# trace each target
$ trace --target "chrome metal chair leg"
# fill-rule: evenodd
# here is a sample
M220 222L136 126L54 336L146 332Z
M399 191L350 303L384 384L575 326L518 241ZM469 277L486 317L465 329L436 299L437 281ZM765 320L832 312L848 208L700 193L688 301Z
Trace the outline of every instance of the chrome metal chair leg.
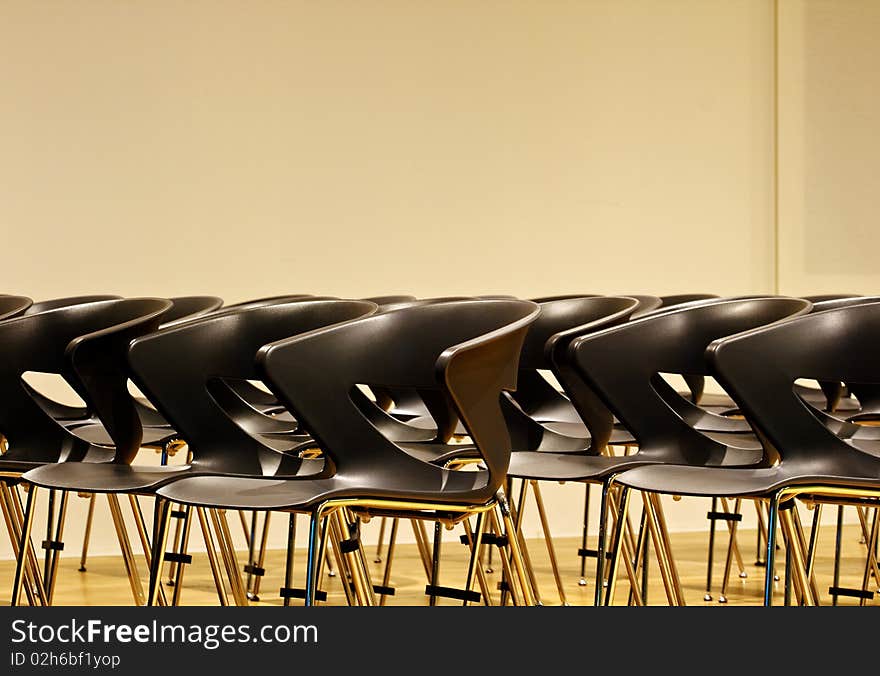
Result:
M534 599L536 605L543 605L538 585L527 544L521 528L522 520L525 509L527 491L529 484L526 480L522 480L520 493L518 497L518 505L515 509L508 503L515 529L518 545L524 566L525 571L528 577Z
M513 523L509 506L503 493L498 496L498 505L501 511L504 522L505 531L507 536L508 545L511 549L513 560L513 567L517 574L518 580L523 597L523 602L528 606L537 605L530 582L526 573L523 555L519 545L519 537Z
M703 599L706 602L712 601L712 596L713 562L715 535L715 519L710 517L710 526L708 550L707 561L707 571L706 590ZM711 507L710 512L713 514L717 512L717 498L713 496L711 499Z
M185 557L188 553L188 547L191 529L192 517L192 507L188 505L184 507L183 528L182 538L179 553ZM171 604L176 607L179 603L183 584L184 573L186 569L186 564L181 563L178 568L177 578L176 579Z
M485 514L481 511L477 516L475 535L471 532L469 527L466 529L471 550L467 572L465 586L465 592L471 591L476 570L480 565L480 554L485 521ZM461 605L468 606L468 599L466 597Z
M839 505L837 509L837 513L835 539L835 552L833 566L833 588L838 590L840 582L840 562L842 543L843 515L843 506ZM832 594L832 606L838 606L838 598L837 594Z
M25 573L26 577L24 583L27 587L29 600L31 588L34 596L43 606L48 605L48 598L40 569L38 556L29 535L27 541L27 547L25 551L26 561ZM18 546L24 522L25 509L18 491L18 484L12 485L4 483L13 527L15 534L15 546Z
M482 555L482 550L477 555L477 564L475 572L483 600L484 605L492 606L493 603L490 589L483 566ZM463 525L469 542L473 543L475 537L470 525L469 520L465 519ZM485 531L490 520L484 516L483 529ZM489 547L490 552L492 547Z
M878 510L874 508L874 514L870 533L866 541L867 553L861 590L867 593L872 571L872 562L875 569L877 565L875 555L875 550L878 539ZM863 607L866 603L866 596L861 596L859 604Z
M2 511L3 516L15 560L17 561L19 556L19 543L20 535L13 523L8 499L6 482L0 481L0 511ZM36 605L36 598L28 578L23 584L29 607ZM30 569L26 567L26 574L29 578Z
M734 554L739 559L740 577L742 578L746 576L738 550L736 542L737 527L739 522L735 520L727 522L729 530L729 537L721 590L718 599L720 603L727 603L728 600L727 593ZM733 514L739 514L741 503L741 499L737 498L734 504ZM722 497L721 502L724 513L728 514L730 513L726 499Z
M821 523L822 503L814 503L813 517L810 536L807 560L807 573L812 580L813 574L813 568L818 541L820 521Z
M295 546L296 526L296 514L292 512L288 514L288 531L286 553L284 581L284 588L288 590L292 589L293 585L294 550ZM285 595L283 602L283 606L290 606L291 596ZM250 540L253 544L254 539ZM254 530L256 526L254 523Z

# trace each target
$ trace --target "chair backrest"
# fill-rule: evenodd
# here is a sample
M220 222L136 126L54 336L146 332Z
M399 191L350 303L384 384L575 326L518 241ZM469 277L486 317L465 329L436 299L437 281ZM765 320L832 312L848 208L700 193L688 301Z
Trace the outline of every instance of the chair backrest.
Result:
M823 303L829 301L840 300L861 297L861 294L843 293L838 293L834 294L823 294L800 296L803 298L815 304L818 303Z
M411 301L415 301L417 297L410 295L386 295L382 296L379 296L363 298L362 300L372 302L380 306L393 304L404 303Z
M661 307L663 303L662 299L658 296L637 294L633 294L625 293L618 296L634 298L639 301L639 304L635 311L631 314L631 319L636 319Z
M256 380L261 377L254 363L258 350L267 343L372 314L378 307L372 302L329 299L295 298L286 302L218 312L144 336L133 342L129 354L134 382L187 443L192 454L194 466L224 473L247 475L277 475L296 474L300 464L297 459L278 453L247 432L248 419L236 419L240 411L229 412L223 405L229 398L225 379Z
M33 303L23 314L28 315L35 314L59 308L86 303L91 303L100 301L120 299L121 295L103 294L101 295L87 295L50 299Z
M9 449L2 459L26 462L52 462L83 459L91 447L53 420L34 399L21 377L28 371L60 374L101 421L115 444L117 461L130 462L140 445L142 429L133 401L127 390L128 373L126 356L130 340L158 328L162 315L172 306L169 300L152 298L132 298L79 303L7 320L0 322L0 416L0 431L9 441Z
M688 425L667 402L670 397L680 397L662 378L661 373L711 375L705 356L706 347L715 339L807 312L811 306L806 300L780 297L733 300L694 305L637 320L574 340L569 347L571 358L581 376L638 441L640 453L662 452L667 460L671 448L678 461L706 462L726 448Z
M514 300L466 300L416 306L375 315L266 346L260 356L267 380L296 417L305 423L338 475L360 483L378 481L397 487L402 497L483 502L492 497L505 479L510 453L510 441L500 405L502 391L515 389L519 356L527 330L540 311L536 303ZM369 421L349 395L359 384L441 391L450 400L482 458L486 469L473 472L452 471L415 459L382 435Z
M33 303L32 299L24 296L10 295L0 295L0 320L19 315L24 313Z
M182 296L178 297L171 297L172 307L164 317L163 326L167 326L174 322L188 320L218 310L223 304L223 299L215 296Z
M880 477L880 458L857 449L836 435L794 391L795 381L800 378L880 385L880 352L877 347L880 336L880 302L876 301L808 314L715 341L707 348L707 357L716 373L716 377L736 401L761 438L767 452L784 462L792 472L806 477L837 473L850 478L867 477L876 485Z
M542 303L551 301L562 300L577 298L595 297L600 294L561 294L559 295L553 295L530 298L531 301L538 303Z
M595 444L604 446L611 434L613 419L609 411L573 371L567 359L567 345L579 336L625 322L640 303L635 298L596 296L583 296L540 303L541 313L531 325L525 339L520 359L517 391L508 396L516 403L516 408L505 409L515 450L530 450L535 445L545 441L549 433L527 418L541 417L563 419L575 412L574 419L584 419L589 429L596 431ZM560 393L540 374L538 370L550 370L564 389L567 397Z

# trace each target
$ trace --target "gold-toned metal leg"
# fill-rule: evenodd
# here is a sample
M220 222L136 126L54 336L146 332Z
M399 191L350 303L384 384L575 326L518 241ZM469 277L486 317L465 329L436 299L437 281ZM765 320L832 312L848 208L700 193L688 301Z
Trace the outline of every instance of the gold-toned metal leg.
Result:
M427 544L427 535L422 521L417 519L411 519L411 521L418 550L422 561L425 573L427 579L430 580L431 576L432 565L430 553L430 549Z
M376 554L374 559L374 563L381 563L384 538L386 527L386 517L381 517L380 522L380 526L377 541L376 550ZM384 601L379 604L384 606Z
M526 573L523 555L519 548L520 539L512 520L511 513L506 498L503 493L498 496L498 504L501 510L508 542L513 560L513 567L516 571L517 576L523 595L523 599L525 604L530 606L537 605L530 582Z
M485 513L482 512L477 515L476 532L475 537L471 531L467 519L465 522L468 541L471 547L471 554L469 558L469 564L466 577L465 592L470 592L473 585L473 580L477 569L481 568L480 556L482 545L482 538L485 526ZM463 606L468 606L468 600L466 597L463 602Z
M355 529L355 535L357 543L357 549L353 554L357 563L359 566L364 586L365 596L369 606L377 606L377 601L374 588L372 582L366 555L363 545L361 536L360 519L356 516L354 517Z
M545 542L561 605L565 606L569 605L566 595L559 568L554 545L542 496L538 482L533 480L531 482L533 493L541 524Z
M30 537L33 524L35 497L37 490L36 486L31 486L28 495L23 519L21 522L21 534L19 542L19 552L27 552L28 545L30 541ZM19 556L16 565L11 600L11 606L18 606L20 602L21 589L25 577L24 572L27 560L27 556Z
M112 519L122 553L123 561L132 591L134 601L137 606L143 606L146 600L140 577L135 560L117 496L111 492L107 497Z
M744 570L736 541L736 537L738 521L728 521L729 538L721 589L718 599L720 603L724 603L728 602L727 593L734 554L739 560L740 576L743 577ZM721 502L722 508L725 514L730 514L727 498L721 498ZM739 513L741 505L741 499L737 498L734 503L734 513Z
M89 503L81 552L79 572L85 572L92 525L94 517L94 510L96 499L96 495L92 493L88 496Z
M875 570L877 566L875 554L878 538L878 509L875 507L870 534L866 539L867 553L863 576L863 580L861 589L866 592L869 586L872 569L872 562ZM859 606L863 606L867 603L864 596L860 598ZM880 584L880 576L877 580Z
M265 511L264 516L262 531L257 559L256 563L257 567L262 569L264 567L267 544L271 514L271 511ZM263 577L255 574L253 583L252 596L253 600L259 600L259 596L262 578Z
M518 503L516 509L512 504L507 503L511 514L511 518L515 528L515 532L519 549L521 553L523 566L527 575L534 599L534 604L539 606L543 604L527 544L524 536L521 530L521 524L526 501L527 489L530 483L523 479L521 482L521 491L518 497Z
M387 589L390 584L391 567L395 550L396 540L399 523L399 518L391 518L391 527L384 570L382 586ZM383 592L379 598L379 605L383 607L386 603L387 595ZM377 553L376 562L381 562L381 556ZM385 524L384 517L382 523L383 529ZM380 539L382 534L380 531Z
M151 546L140 504L137 498L134 494L128 494L129 501L136 528L140 541L148 572L152 570L152 546ZM157 603L162 606L168 605L164 594L164 590L159 584Z
M330 538L331 547L337 564L339 581L342 586L347 605L352 606L358 605L359 601L354 592L353 585L352 576L349 572L340 547L340 542L345 539L344 535L339 531L337 519L331 515L328 516L329 534L325 536Z
M511 601L514 605L522 605L522 601L517 590L517 586L514 580L510 558L500 551L499 556L502 566L502 580L509 586L509 594ZM494 509L489 511L490 526L495 534L500 538L504 535L498 518ZM506 605L506 597L502 593L500 605Z
M188 552L188 546L190 535L192 519L192 506L184 505L183 530L179 553L185 556ZM171 602L174 607L179 606L186 564L182 563L179 565Z
M54 596L55 584L60 556L58 550L52 550L50 559L49 576L45 582L49 605L52 605ZM63 541L63 536L69 495L69 491L61 491L61 495L55 532L53 540L59 543Z
M621 554L625 547L625 527L628 522L627 515L631 490L627 486L623 486L620 495L619 504L616 510L616 521L612 543L612 552L611 565L608 571L608 584L603 605L609 606L613 603ZM631 566L629 553L625 558Z
M239 572L239 567L226 515L226 510L218 509L211 510L220 547L226 563L227 574L235 603L240 606L248 606L248 601L241 576Z
M661 531L662 527L656 513L656 503L652 494L642 492L647 517L648 529L651 536L660 570L662 580L669 605L675 606L680 605L673 578L669 565L669 561Z
M154 511L154 527L155 537L149 563L150 577L148 590L147 605L152 606L156 605L162 586L162 574L170 517L170 502L157 496ZM133 505L136 516L140 514L139 504L135 501ZM142 514L140 520L142 524Z
M807 543L805 535L798 510L797 502L792 509L792 519L793 531L797 539L798 546L796 550L799 557L798 564L802 570L803 578L807 582L808 593L811 595L812 605L819 605L819 595L817 586L815 580L812 576L806 560L807 554Z
M29 580L33 585L34 592L36 596L44 606L49 603L37 555L31 537L26 538L27 544L26 553L26 570ZM17 485L7 485L7 489L13 525L20 538L24 522L25 511ZM36 487L30 487L31 490L36 490Z
M667 560L667 565L671 575L671 579L673 583L673 589L677 599L677 605L685 606L685 600L678 573L672 553L671 545L669 541L668 530L660 496L656 494L652 494L652 498L654 502L654 512L660 528L660 535L664 544Z
M491 595L491 592L483 565L482 556L482 545L481 550L478 554L478 559L476 571L477 580L480 587L484 605L490 606L494 605ZM463 526L466 532L469 542L474 542L474 534L472 531L469 520L465 519L463 522ZM483 526L484 532L490 519L484 516Z
M208 520L205 507L197 507L196 511L204 541L209 562L216 589L218 594L219 602L221 606L228 606L229 604L224 582L220 572L218 559L210 524Z
M636 538L632 532L632 526L627 508L624 515L622 539L617 541L622 551L624 563L631 586L631 594L636 605L642 605L642 593L636 578L636 573L633 562L633 552L637 547ZM620 511L619 502L617 495L626 488L622 486L613 486L612 488L621 490L609 490L608 495L609 505L613 524L612 528L616 532L619 525L618 520ZM610 574L606 579L606 584L611 585L608 581Z
M8 494L8 488L5 482L0 481L0 509L2 511L10 542L15 560L17 561L19 557L20 533L18 530L19 523L14 522L13 518L14 511L10 503L11 499ZM27 599L28 605L33 606L37 605L37 600L32 583L31 567L26 562L25 569L25 574L26 578L23 583L24 589ZM42 599L39 600L40 605L45 605Z

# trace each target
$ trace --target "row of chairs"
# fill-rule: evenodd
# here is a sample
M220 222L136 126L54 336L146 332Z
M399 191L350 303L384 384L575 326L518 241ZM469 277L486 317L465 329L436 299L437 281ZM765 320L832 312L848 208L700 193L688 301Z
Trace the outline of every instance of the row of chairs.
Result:
M580 573L584 584L587 558L595 558L595 604L613 604L621 568L626 572L631 604L644 604L647 542L653 542L668 603L684 603L659 494L712 498L708 587L710 595L715 520L725 519L731 530L727 570L735 547L735 519L743 500L753 500L766 537L765 605L772 603L777 526L781 526L786 547L785 600L812 606L820 600L813 573L819 510L808 538L794 508L796 499L875 510L874 525L866 535L866 569L876 575L876 501L880 491L880 443L873 400L880 378L869 346L880 328L880 298L846 295L829 297L603 296L580 294L525 300L504 296L417 299L411 296L344 299L296 294L225 306L217 297L157 298L80 297L32 304L28 298L0 295L0 431L5 439L0 464L0 503L17 560L11 602L52 603L68 494L106 495L136 603L178 603L191 522L197 521L205 539L220 603L245 604L259 593L269 512L289 513L290 534L282 598L313 604L325 599L321 580L333 560L349 604L383 603L390 590L390 554L399 519L411 519L426 569L428 598L491 603L493 595L483 573L485 551L499 551L503 577L500 603L543 603L520 525L529 491L539 511L561 602L567 603L541 492L541 482L582 482L586 489ZM463 526L470 554L462 588L439 585L440 536L443 526ZM393 523L383 584L373 584L360 535L361 523L373 518ZM84 406L64 406L21 379L32 371L60 374L83 400ZM295 514L309 516L308 559L302 587L293 586ZM48 489L50 508L42 570L31 539L38 489ZM150 575L143 591L118 496L128 497ZM227 511L239 511L250 550L242 579L226 517ZM601 489L597 549L587 549L589 486ZM162 450L161 466L139 464L135 457L143 446ZM173 598L167 598L161 580L166 562L176 571ZM643 495L638 529L628 514L633 490ZM153 499L153 529L147 529L139 498ZM710 376L723 386L724 394L705 392ZM686 388L678 390L667 375L681 374ZM423 524L434 523L433 550ZM818 381L815 389L798 383L799 378ZM265 514L260 538L257 514ZM186 462L170 461L180 451Z

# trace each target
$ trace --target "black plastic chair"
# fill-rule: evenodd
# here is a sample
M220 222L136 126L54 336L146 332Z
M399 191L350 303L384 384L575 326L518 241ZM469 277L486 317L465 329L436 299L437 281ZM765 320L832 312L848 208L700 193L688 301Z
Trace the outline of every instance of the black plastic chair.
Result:
M163 299L140 298L86 302L19 317L0 322L0 352L5 356L0 362L0 430L9 444L0 460L0 470L5 484L16 484L25 471L51 463L68 462L72 464L107 461L115 454L122 458L133 457L140 445L142 426L126 389L125 363L129 341L156 328L171 304ZM79 438L49 415L22 384L21 377L27 371L55 373L61 376L102 420L114 445L113 449L93 445ZM57 546L63 526L67 494L62 495L56 529L52 534L54 494L50 494L47 559L44 575L48 586L44 591L30 541L36 490L32 489L28 495L23 521L15 533L21 536L16 544L17 564L12 604L19 602L25 564L32 582L40 589L35 600L29 583L27 593L30 601L51 602L52 582L58 559ZM13 499L8 485L3 486L6 504L11 505Z
M33 486L66 491L83 491L92 493L152 495L159 486L178 477L207 473L292 476L302 473L320 473L324 463L277 452L246 431L248 419L234 420L218 401L219 393L229 388L220 378L256 379L255 357L258 349L268 342L368 314L375 310L375 304L359 301L293 299L290 303L257 306L209 315L152 334L134 342L128 355L132 369L120 367L118 378L131 377L186 441L192 456L190 464L183 466L132 466L134 455L128 448L116 450L112 457L101 463L66 462L38 467L21 477ZM117 392L118 406L133 402L130 397ZM142 600L135 589L136 602ZM102 422L107 422L99 409Z
M707 345L714 339L807 311L811 304L800 299L764 298L715 302L696 305L643 318L575 339L569 344L566 355L572 370L634 437L638 451L628 456L598 455L599 448L581 454L533 452L512 454L509 475L518 478L542 481L581 481L602 485L599 544L597 548L596 605L601 605L609 486L614 475L633 467L655 463L753 465L763 461L763 452L759 444L749 435L696 431L666 403L675 396L684 401L661 377L660 373L707 375L703 354ZM594 432L593 437L601 440L600 434Z
M158 489L158 495L172 502L218 508L304 512L311 516L305 598L307 605L315 603L319 562L322 558L319 542L324 518L341 516L340 509L351 508L374 515L415 517L454 521L491 510L499 500L508 530L511 524L501 490L510 455L510 444L499 402L503 391L515 388L517 361L524 336L539 310L535 304L523 301L483 300L428 304L375 315L270 345L261 350L259 362L271 387L313 434L327 462L322 477L288 479L199 477L177 480ZM476 471L455 471L417 460L380 434L349 395L358 385L395 386L438 391L449 397L482 456L483 468ZM352 567L355 584L360 580L358 600L371 604L373 597L362 555ZM509 542L525 602L532 601L513 537ZM468 576L469 589L479 551L483 520L479 517ZM160 560L163 536L159 536L154 561ZM167 527L167 501L159 522ZM132 359L146 358L135 345ZM226 447L225 452L239 455L239 450ZM146 348L151 339L140 342Z
M793 389L796 378L880 384L880 353L875 349L880 335L880 303L872 302L813 313L719 340L708 346L707 357L718 380L737 402L759 434L767 459L759 468L742 468L653 466L634 469L614 478L620 485L656 494L663 493L759 498L769 501L768 534L764 604L771 606L777 521L781 522L792 557L795 587L803 604L811 605L818 602L799 521L790 514L794 496L809 495L815 500L858 502L859 498L877 499L880 495L880 444L843 440L823 423Z

